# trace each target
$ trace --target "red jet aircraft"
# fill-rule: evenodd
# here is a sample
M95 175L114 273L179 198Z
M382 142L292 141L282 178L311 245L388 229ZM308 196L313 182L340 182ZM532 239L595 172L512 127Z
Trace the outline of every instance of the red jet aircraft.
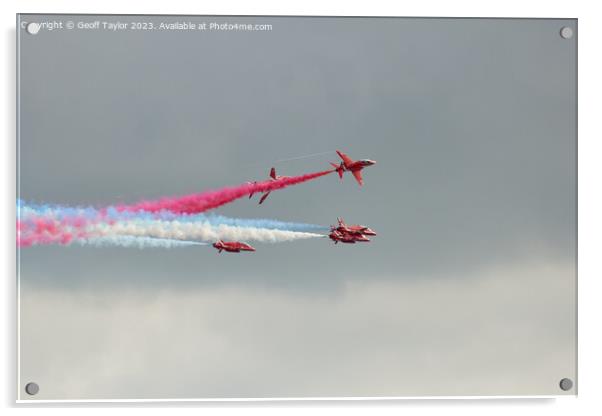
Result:
M374 160L364 159L354 161L345 154L338 150L337 149L337 154L341 157L342 161L339 165L331 162L331 164L335 169L341 179L343 178L343 173L347 171L351 172L360 186L363 185L363 180L361 172L363 168L376 164Z
M333 226L330 228L344 234L359 235L367 235L374 236L378 235L374 231L367 227L362 225L347 225L342 218L337 218L338 223L338 227Z
M239 242L227 242L220 240L213 244L213 247L217 249L220 254L224 249L226 252L239 253L242 251L255 251L255 248L245 243Z
M271 181L275 181L286 178L289 178L289 176L280 176L276 174L276 171L274 167L272 167L269 174L270 178ZM267 198L271 192L272 191L267 191L266 193L265 191L259 201L259 204L262 204ZM249 194L249 200L254 195L254 191ZM254 181L256 182L247 182L250 184L255 184L258 182Z
M370 239L363 235L356 235L344 233L340 232L335 229L329 234L329 238L336 244L340 242L348 244L354 244L357 242L370 242Z

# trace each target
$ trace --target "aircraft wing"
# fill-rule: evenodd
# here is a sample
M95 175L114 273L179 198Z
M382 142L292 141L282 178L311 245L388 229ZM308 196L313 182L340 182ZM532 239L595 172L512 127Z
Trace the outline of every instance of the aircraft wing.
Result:
M357 170L352 172L353 175L360 186L363 185L363 180L361 172L361 170Z
M343 161L345 166L351 165L355 162L351 159L345 154L337 150L336 153L340 156Z
M261 198L259 201L259 204L261 204L266 200L269 195L271 191L270 192L266 192Z

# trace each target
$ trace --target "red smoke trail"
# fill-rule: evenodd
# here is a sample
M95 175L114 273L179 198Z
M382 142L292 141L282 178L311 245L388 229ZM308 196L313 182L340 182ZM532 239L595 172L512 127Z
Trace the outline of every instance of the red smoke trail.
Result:
M327 170L303 175L260 182L243 184L242 185L178 197L170 197L152 201L144 201L131 205L123 205L115 207L119 211L125 211L136 212L141 211L150 212L169 211L179 214L192 214L201 213L211 209L214 209L240 198L248 196L251 193L259 193L281 189L321 177L333 172L333 170Z
M68 244L75 238L82 238L87 236L86 233L77 228L80 226L79 221L74 227L64 227L64 222L60 222L53 219L36 218L26 221L17 221L17 243L18 247L29 247L33 245L46 244L60 244L64 245Z
M178 197L164 198L153 201L143 201L137 204L116 206L117 211L139 212L141 211L150 212L170 211L179 214L195 214L216 208L252 193L259 193L281 189L321 177L333 172L333 170L328 170L298 176L247 184ZM109 218L105 219L106 210L101 210L98 218L88 218L84 216L75 216L58 219L39 216L28 216L25 220L17 220L17 246L24 247L42 244L70 244L74 239L90 237L90 235L85 229L87 225L105 221L110 224L115 222Z

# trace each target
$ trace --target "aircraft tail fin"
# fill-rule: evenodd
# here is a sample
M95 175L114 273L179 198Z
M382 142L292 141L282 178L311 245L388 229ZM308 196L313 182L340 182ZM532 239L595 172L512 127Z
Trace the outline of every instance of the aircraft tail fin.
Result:
M345 167L343 163L342 162L338 165L332 162L329 163L335 168L334 171L336 171L341 179L343 178L343 174L345 170Z

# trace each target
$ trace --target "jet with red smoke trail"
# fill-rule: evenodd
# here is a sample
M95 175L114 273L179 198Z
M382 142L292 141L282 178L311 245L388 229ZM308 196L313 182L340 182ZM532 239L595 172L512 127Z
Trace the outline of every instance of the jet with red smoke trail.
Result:
M269 176L271 181L277 181L283 179L290 178L290 176L280 176L276 174L276 171L274 167L272 167ZM267 198L271 192L272 191L265 191L267 192L263 192L263 194L259 201L259 204L262 204ZM255 191L252 191L249 195L249 199L253 197ZM257 184L256 180L255 182L248 182L248 184L253 184L253 185Z
M240 242L227 242L220 240L216 241L218 242L212 244L213 247L217 249L220 254L223 251L235 253L239 253L242 251L251 251L253 252L257 250L248 244Z
M332 230L328 237L336 244L339 242L347 244L354 244L357 242L368 242L372 241L365 236L360 234L350 234L341 232L336 230Z
M355 161L345 154L338 150L336 152L340 157L343 161L338 165L331 162L331 165L335 168L334 171L336 171L341 179L343 178L343 173L347 171L351 172L360 186L363 185L363 180L361 171L366 167L376 164L376 161L368 159L362 159Z
M343 234L358 235L364 235L375 236L377 235L373 230L366 226L360 225L347 225L341 217L337 218L338 226L331 226L331 231L337 231Z

